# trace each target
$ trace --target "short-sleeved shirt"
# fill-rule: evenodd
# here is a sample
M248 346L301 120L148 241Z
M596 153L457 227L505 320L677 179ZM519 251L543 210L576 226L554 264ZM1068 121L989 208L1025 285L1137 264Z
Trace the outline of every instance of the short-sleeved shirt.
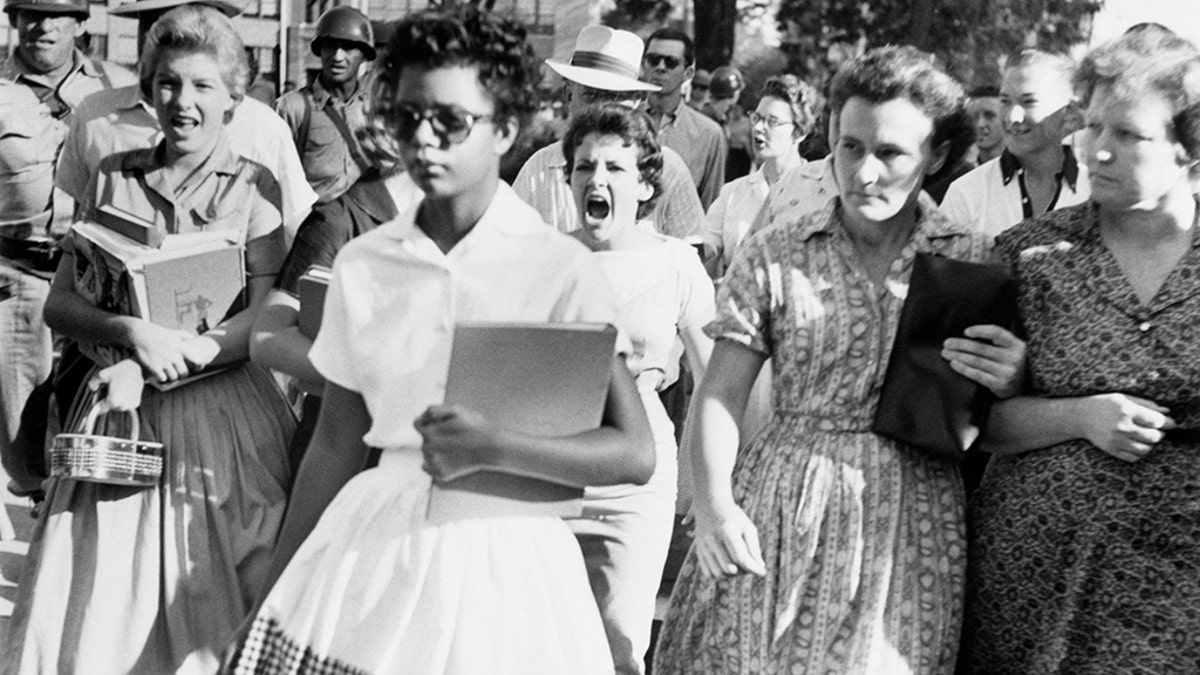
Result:
M343 100L331 95L318 78L309 87L285 94L276 101L275 109L289 127L300 156L306 178L318 195L317 202L328 202L346 191L363 173L363 156L361 147L353 134L365 126L365 87L360 85L348 99ZM344 128L339 127L339 119Z
M661 144L672 149L680 155L689 169L703 209L707 209L716 198L725 182L725 169L727 150L727 142L723 128L706 115L693 109L681 100L675 110L662 116L658 131ZM651 114L657 120L658 116Z
M950 219L964 224L976 231L993 237L1028 218L1038 215L1030 211L1024 189L1023 171L1017 158L1006 150L1000 156L968 172L953 182L948 189L940 208ZM1063 146L1063 167L1058 174L1058 194L1051 203L1048 212L1082 203L1090 197L1090 185L1085 167L1079 165L1069 147Z
M747 234L766 201L770 188L762 168L728 183L722 189L719 196L707 213L702 239L707 249L720 253L723 268L728 267L737 246Z
M169 182L163 167L164 143L148 149L129 151L112 155L102 160L89 190L89 198L81 204L81 215L89 218L98 206L109 205L152 222L162 233L179 234L215 230L240 230L247 245L247 275L275 275L286 252L282 236L279 186L273 175L264 166L233 153L223 134L215 148L184 184L174 188Z
M568 183L566 161L561 140L536 151L525 163L514 182L513 187L518 196L536 209L547 222L561 232L570 232L579 228L578 215L573 193ZM662 192L650 217L655 230L663 234L683 239L693 239L699 234L703 221L704 213L686 164L680 156L669 148L663 147Z
M77 200L85 199L90 178L95 174L102 159L114 153L154 147L162 138L155 112L136 85L96 93L85 99L77 110L58 163L56 184ZM303 169L287 126L271 108L254 99L245 98L236 108L225 129L232 152L268 168L278 182L282 194L284 231L288 242L315 202L316 195L305 179Z
M321 326L309 357L324 379L362 395L372 421L363 443L379 448L419 447L422 441L412 422L429 405L443 401L454 325L466 321L505 322L600 322L616 324L616 309L610 286L594 255L583 245L547 226L532 208L520 200L508 185L501 182L488 209L471 231L446 254L416 225L419 203L393 220L347 243L335 261Z
M55 234L62 234L73 217L75 202L68 195L54 190L54 168L64 140L72 113L86 96L104 89L136 83L134 74L119 66L90 59L77 50L73 54L74 66L60 83L53 84L41 75L30 70L15 52L0 68L0 223L26 223L40 229L50 225Z
M331 202L316 205L300 227L276 280L276 288L296 296L299 278L315 265L331 267L338 252L349 241L393 219L423 198L423 194L406 172L383 178L369 171L348 190Z

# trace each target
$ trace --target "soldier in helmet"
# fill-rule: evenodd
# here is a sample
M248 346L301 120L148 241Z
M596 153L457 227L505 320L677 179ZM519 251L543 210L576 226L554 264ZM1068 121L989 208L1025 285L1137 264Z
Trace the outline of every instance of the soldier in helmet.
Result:
M51 337L42 320L42 308L53 269L49 256L55 235L64 233L74 211L73 199L54 189L54 169L73 110L86 95L108 88L137 82L133 74L119 66L92 60L75 48L75 40L83 34L88 14L88 0L5 0L4 10L18 38L14 53L0 65L0 455L19 493L36 487L37 479L28 479L8 448L16 435L21 410L32 389L48 376L51 364Z
M710 88L710 101L705 112L722 126L727 143L725 178L729 181L748 175L753 163L752 149L753 143L751 126L748 118L740 103L740 99L745 87L744 78L737 68L730 66L722 66L715 69L712 74Z
M321 72L311 85L280 97L275 108L290 127L309 182L318 195L318 202L328 202L345 192L370 166L354 133L365 124L364 107L364 88L360 86L360 71L364 62L374 60L376 54L371 22L359 10L341 5L326 11L318 20L310 50L321 59Z

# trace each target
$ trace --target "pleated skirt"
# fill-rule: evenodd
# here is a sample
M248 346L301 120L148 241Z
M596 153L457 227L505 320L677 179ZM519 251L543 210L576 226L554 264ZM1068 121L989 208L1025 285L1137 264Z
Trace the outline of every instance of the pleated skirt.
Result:
M164 476L158 488L127 487L52 478L42 512L35 526L0 667L7 673L213 673L219 665L218 659L260 591L284 511L288 481L287 447L296 421L266 369L249 363L165 393L147 387L139 412L141 438L165 444ZM95 433L129 437L130 417L113 413L98 423ZM79 431L95 395L84 391L73 406L69 428Z

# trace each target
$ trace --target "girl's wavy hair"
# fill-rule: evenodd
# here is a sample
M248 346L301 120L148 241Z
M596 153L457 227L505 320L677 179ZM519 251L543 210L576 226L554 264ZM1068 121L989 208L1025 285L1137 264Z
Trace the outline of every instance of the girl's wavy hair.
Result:
M652 122L646 114L617 103L603 103L587 107L572 119L563 138L563 151L566 161L568 183L574 166L575 151L587 135L615 136L621 139L626 147L634 146L638 148L638 169L642 179L653 188L649 199L639 203L636 215L638 219L646 218L652 211L663 190L661 181L663 162L662 151Z
M1166 101L1170 108L1170 127L1190 159L1200 159L1200 52L1194 44L1163 27L1151 24L1145 24L1116 39L1096 48L1085 57L1077 72L1075 83L1084 105L1088 104L1098 88L1107 86L1109 95L1123 101L1137 101L1149 95L1157 95Z
M163 14L148 31L138 67L139 82L142 93L153 101L153 79L160 59L168 52L203 53L211 55L219 66L222 79L235 101L240 102L244 97L249 81L250 71L243 43L230 19L214 8L202 5L182 5Z
M540 64L527 40L525 28L513 18L502 16L474 5L460 2L446 2L437 8L424 10L397 22L394 34L376 64L371 84L368 123L373 129L365 133L368 138L389 133L386 120L391 115L402 70L407 67L427 69L460 66L477 68L480 86L493 101L492 119L497 124L516 123L520 129L536 111L538 102L537 89L541 74Z
M817 90L799 77L791 74L783 74L770 77L763 85L762 96L776 98L788 104L791 109L795 123L794 130L794 139L812 134L817 122L819 111L823 104L823 98Z
M948 142L948 150L945 160L937 172L925 177L925 182L934 181L952 172L975 140L974 126L965 110L965 97L962 85L937 66L932 55L909 46L887 46L871 50L843 65L833 79L830 89L831 119L836 120L849 98L860 97L875 104L902 98L911 102L933 121L931 144L935 149Z

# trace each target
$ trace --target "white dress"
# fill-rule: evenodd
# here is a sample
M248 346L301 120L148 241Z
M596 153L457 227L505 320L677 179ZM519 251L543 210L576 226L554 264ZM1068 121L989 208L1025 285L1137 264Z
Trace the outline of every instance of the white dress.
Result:
M363 442L384 449L379 466L361 473L344 486L287 567L259 612L236 673L612 673L613 667L601 621L589 587L580 550L565 523L554 517L486 517L433 526L424 521L431 480L421 469L420 438L411 423L429 404L442 401L452 326L457 321L614 321L615 311L607 281L587 248L551 229L503 183L483 219L446 255L413 222L417 207L346 245L336 260L322 327L310 357L327 380L362 394L373 422Z

